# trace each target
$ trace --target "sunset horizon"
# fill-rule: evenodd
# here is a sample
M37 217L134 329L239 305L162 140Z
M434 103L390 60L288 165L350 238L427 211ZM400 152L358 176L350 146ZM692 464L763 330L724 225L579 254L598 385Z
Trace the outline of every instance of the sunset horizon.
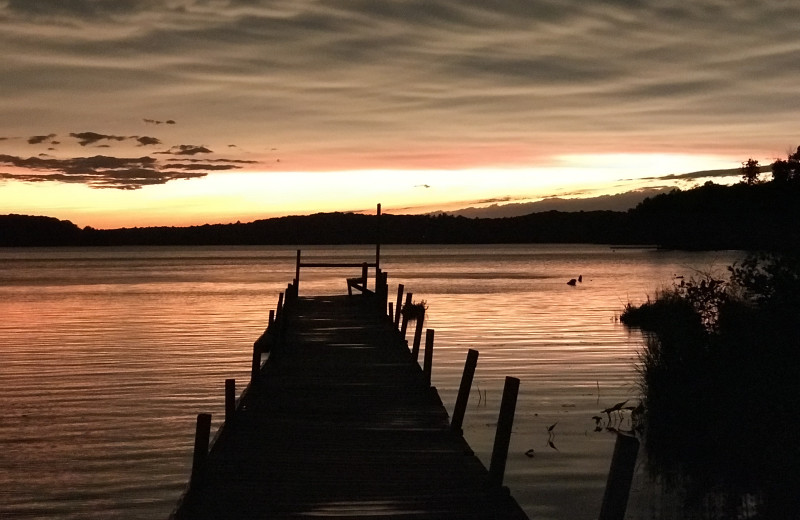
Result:
M328 211L372 211L379 201L387 211L415 213L537 201L554 197L581 198L668 187L688 188L707 181L733 183L730 172L752 157L765 166L798 146L795 55L800 45L792 23L799 9L774 1L753 5L741 1L724 9L711 1L676 8L642 3L578 4L565 0L536 4L521 2L494 4L430 2L379 5L331 1L261 2L174 0L161 5L144 0L0 1L0 40L4 49L0 93L0 213L46 215L97 228L223 223ZM728 170L702 178L694 172Z

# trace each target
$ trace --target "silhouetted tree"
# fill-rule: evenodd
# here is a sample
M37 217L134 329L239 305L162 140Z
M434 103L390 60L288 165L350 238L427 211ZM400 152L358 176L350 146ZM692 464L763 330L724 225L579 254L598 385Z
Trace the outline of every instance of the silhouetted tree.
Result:
M777 183L797 182L800 181L800 146L798 146L796 152L789 154L786 160L776 160L772 166L772 171L773 181Z
M758 160L750 158L748 160L742 163L742 167L740 169L742 176L742 182L748 185L756 184L760 182L760 165Z

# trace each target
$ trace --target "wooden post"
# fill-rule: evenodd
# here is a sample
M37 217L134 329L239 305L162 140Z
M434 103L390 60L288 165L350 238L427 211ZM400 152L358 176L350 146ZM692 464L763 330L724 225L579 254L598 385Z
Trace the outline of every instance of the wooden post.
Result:
M451 430L462 435L462 426L465 413L479 353L477 350L469 349L455 405L451 422Z
M489 471L489 482L491 486L501 487L502 485L512 429L518 392L520 383L519 379L511 377L506 377L494 444Z
M261 364L261 350L260 346L259 341L255 341L253 347L253 351L251 371L251 381L257 380L260 372Z
M403 297L404 288L404 284L398 284L397 301L395 312L394 320L394 324L395 328L399 328Z
M285 293L281 293L284 295L283 300L282 309L280 313L279 312L280 317L279 324L278 322L279 328L280 338L283 340L287 325L286 315L290 307L291 307L290 302L291 297L292 285L288 283Z
M190 488L200 482L205 469L206 462L208 457L208 451L210 435L211 414L203 413L197 415L196 430L191 477L190 480Z
M432 379L432 364L433 356L434 334L434 329L427 329L423 362L423 373L427 383L430 387Z
M403 316L401 330L401 335L404 340L407 332L408 321L409 321L407 316ZM413 293L409 292L406 296L405 304L410 305L412 301ZM402 315L402 309L401 312Z
M368 265L365 261L362 265L362 272L361 277L363 288L362 295L367 295L368 270ZM376 284L376 291L377 289L377 282Z
M388 300L388 273L379 269L378 273L376 290L375 290L377 298L376 299L377 305L381 306L382 312L385 312Z
M639 448L639 442L634 436L618 433L599 516L599 520L623 520L625 513Z
M282 317L284 294L281 292L279 295L278 302L276 307L275 318L276 321L282 318Z
M295 283L299 285L300 278L301 256L301 251L302 250L298 249L296 255L296 264Z
M236 402L235 404L236 395L235 379L225 379L225 423L226 427L232 427L235 421Z
M275 320L275 311L271 309L270 308L269 314L268 325L268 329L273 326L273 324Z
M421 342L422 329L423 327L425 316L425 311L423 310L420 316L417 317L412 349L412 355L416 361L419 357L419 353Z
M377 273L380 272L380 260L381 238L381 205L379 202L377 205L376 218L376 258L375 262L376 272L376 288L379 283L377 279Z
M393 302L388 302L388 314L391 320L391 317L392 319L394 315L393 308Z

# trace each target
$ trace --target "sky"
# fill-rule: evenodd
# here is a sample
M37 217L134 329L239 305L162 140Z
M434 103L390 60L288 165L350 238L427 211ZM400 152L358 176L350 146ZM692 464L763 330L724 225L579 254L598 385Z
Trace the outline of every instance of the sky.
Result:
M0 212L51 216L98 228L231 222L323 211L373 211L380 202L385 212L411 213L534 201L555 197L586 197L673 186L685 188L706 181L733 182L729 174L692 172L736 168L751 156L766 165L800 145L800 4L794 0L614 0L598 2L567 0L0 0Z

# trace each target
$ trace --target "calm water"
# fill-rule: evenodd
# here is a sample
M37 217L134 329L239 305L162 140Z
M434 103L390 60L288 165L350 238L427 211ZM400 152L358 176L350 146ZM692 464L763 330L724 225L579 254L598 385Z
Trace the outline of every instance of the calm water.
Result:
M223 414L224 379L248 380L252 344L265 327L269 310L294 275L295 249L270 247L187 248L0 249L0 386L4 391L0 430L0 515L4 518L167 518L189 476L196 413L212 412L216 429ZM593 415L618 401L637 398L636 365L642 336L627 330L616 319L627 301L638 303L680 275L719 271L742 256L736 252L692 253L586 246L384 246L381 266L389 272L390 300L399 282L429 305L427 326L436 330L433 382L451 412L468 348L479 349L480 356L465 424L465 437L488 466L504 376L522 379L505 482L530 516L539 519L593 519L598 514L614 441L613 434L594 431ZM344 277L358 274L340 270L311 270L302 272L301 295L344 293ZM365 261L375 254L369 247L304 247L304 260ZM649 515L656 499L644 485L635 483L630 509ZM564 282L581 274L584 282L572 288Z

